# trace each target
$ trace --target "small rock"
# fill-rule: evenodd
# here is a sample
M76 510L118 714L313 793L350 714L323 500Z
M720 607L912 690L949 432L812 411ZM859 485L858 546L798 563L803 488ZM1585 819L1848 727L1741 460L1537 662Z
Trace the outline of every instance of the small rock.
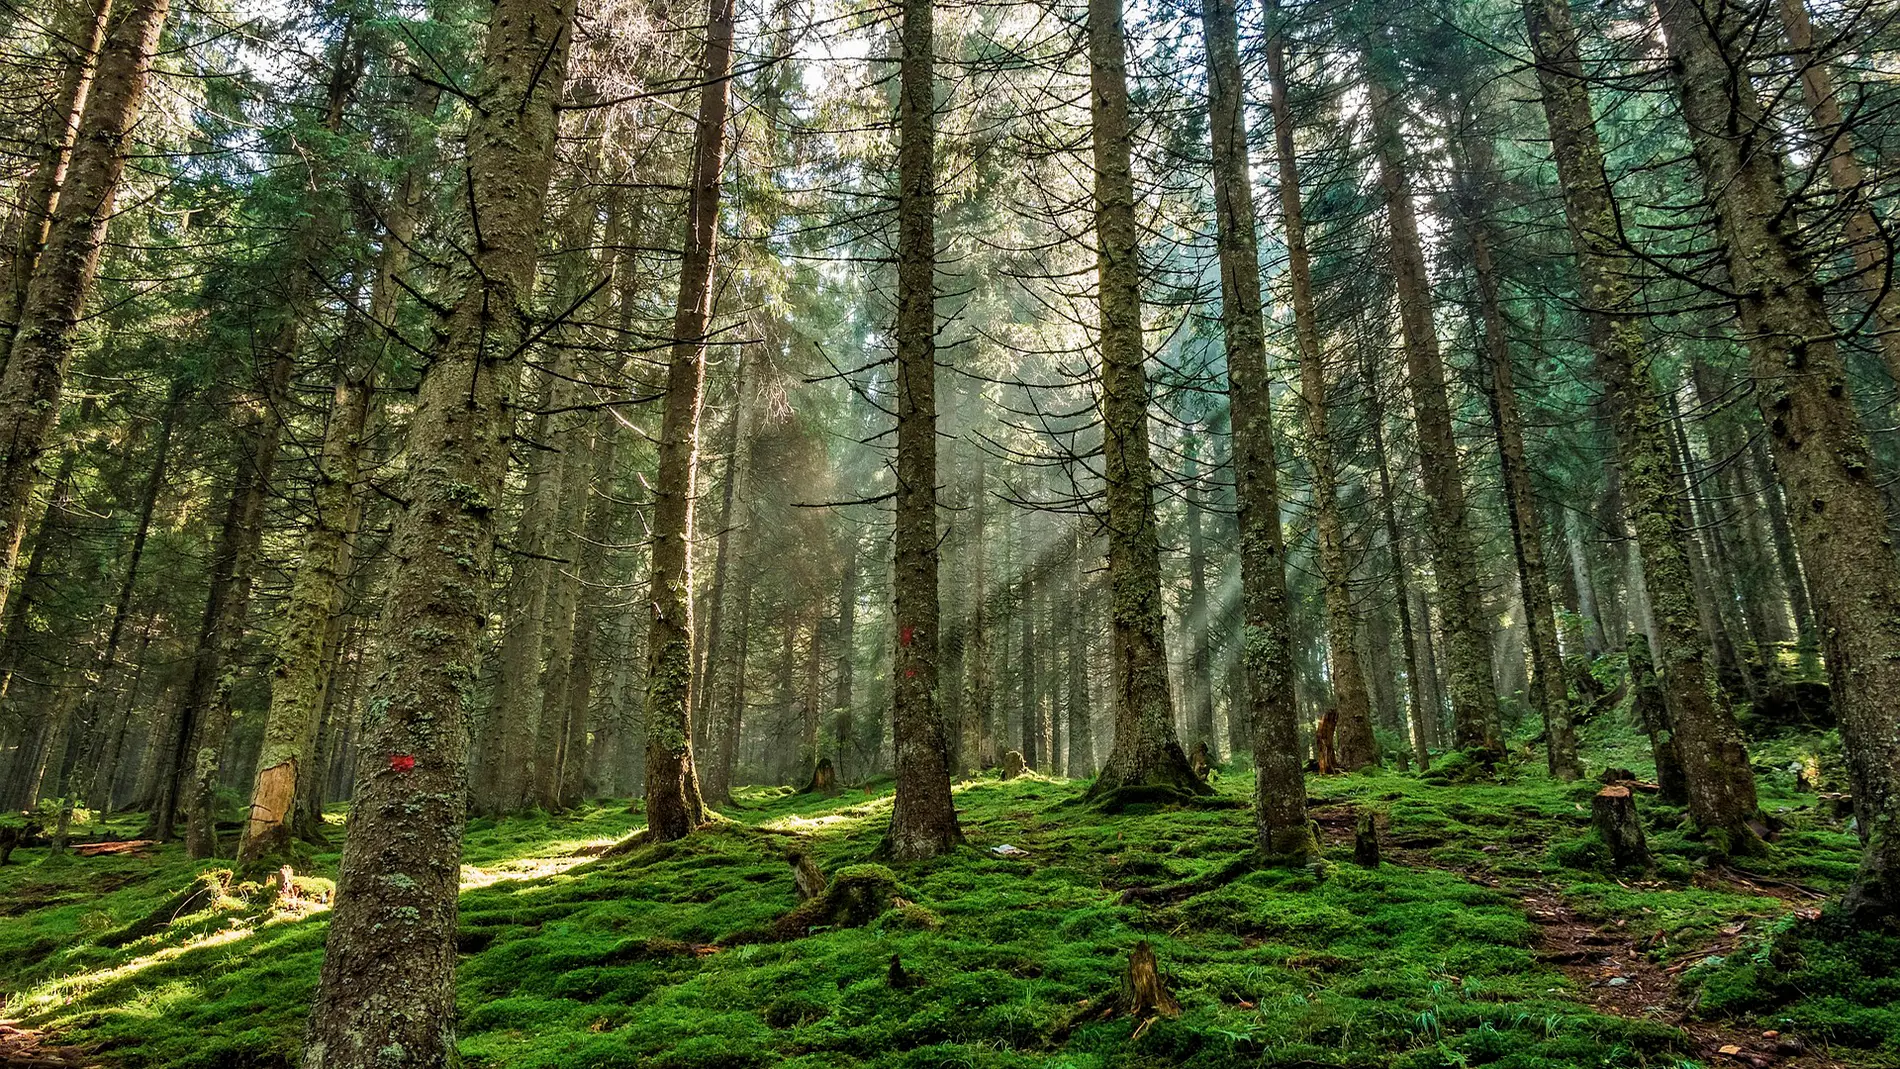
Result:
M1627 985L1630 981L1628 977L1619 976L1611 978L1607 982L1607 986L1616 987Z
M1781 1035L1776 1040L1776 1049L1778 1053L1787 1056L1797 1056L1806 1052L1806 1043L1797 1036L1791 1035Z

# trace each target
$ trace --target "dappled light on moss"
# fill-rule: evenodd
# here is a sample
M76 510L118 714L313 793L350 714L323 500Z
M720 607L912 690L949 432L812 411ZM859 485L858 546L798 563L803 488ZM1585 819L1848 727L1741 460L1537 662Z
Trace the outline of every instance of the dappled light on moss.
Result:
M460 1053L470 1069L627 1066L1097 1066L1362 1065L1673 1066L1691 1056L1681 1033L1662 1024L1599 1014L1538 953L1538 935L1514 886L1555 886L1584 921L1665 933L1654 954L1668 962L1741 922L1770 925L1788 903L1737 884L1745 870L1709 870L1693 843L1664 826L1654 836L1662 861L1654 878L1629 883L1557 862L1557 845L1584 837L1590 786L1557 784L1505 762L1489 779L1449 789L1384 770L1309 782L1327 859L1320 868L1232 868L1251 846L1245 810L1191 807L1103 816L1082 805L1083 783L1049 779L966 779L956 795L970 845L948 857L901 869L865 864L888 817L888 792L847 792L833 800L743 788L727 819L680 841L596 857L642 825L620 802L471 826L458 932ZM0 932L0 949L56 939L59 947L6 964L14 1008L129 1067L284 1064L294 1057L322 949L324 915L188 918L118 952L94 943L178 892L198 871L168 850L158 861L102 860L98 870L115 888L87 902L52 901ZM1116 990L1132 947L1147 939L1184 1013L1136 1033L1133 1020L1076 1020L1077 1008ZM834 885L860 883L876 892L849 923L815 923L781 941L754 941L800 907L786 855L807 852ZM1778 851L1752 871L1822 884L1853 855L1837 828L1796 818ZM1710 1007L1768 1014L1785 990L1736 965L1700 966ZM1350 863L1352 816L1364 805L1377 811L1388 863L1371 871ZM1809 1018L1861 1037L1881 1018L1808 1002ZM0 869L0 889L37 895L30 875ZM1246 776L1217 780L1223 798L1245 797ZM1005 842L1024 852L1009 858L989 852ZM1128 891L1176 888L1153 901ZM907 982L890 982L895 957Z

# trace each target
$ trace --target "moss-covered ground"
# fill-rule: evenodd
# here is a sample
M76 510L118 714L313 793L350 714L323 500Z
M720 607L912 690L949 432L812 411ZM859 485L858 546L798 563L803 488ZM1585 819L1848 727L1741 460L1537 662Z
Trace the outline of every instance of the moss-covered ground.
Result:
M1558 785L1527 760L1490 775L1452 763L1425 777L1383 770L1309 781L1330 857L1320 868L1257 872L1193 889L1248 850L1250 773L1230 767L1216 781L1227 807L1090 809L1081 783L1038 778L966 780L956 794L970 847L955 856L896 872L902 902L863 926L774 940L765 933L796 905L788 850L808 850L828 874L866 861L889 814L888 784L831 798L748 790L721 826L679 843L595 857L643 824L625 803L599 803L565 815L476 822L469 829L460 934L460 1036L465 1063L480 1067L824 1067L1397 1066L1679 1066L1707 1063L1708 1052L1676 1025L1707 1017L1751 1036L1770 1028L1803 1037L1811 1064L1900 1065L1900 939L1800 920L1851 875L1858 844L1812 795L1795 794L1793 773L1763 772L1764 803L1786 826L1770 856L1713 865L1673 811L1641 798L1659 864L1652 873L1617 875L1598 869L1585 832L1593 783ZM46 1030L108 1066L224 1067L293 1065L325 937L323 881L336 855L312 858L300 899L274 901L261 888L234 885L137 928L217 863L192 864L173 847L154 855L56 859L25 849L0 874L0 1014ZM1610 1012L1588 995L1588 973L1555 965L1526 899L1551 894L1582 923L1636 942L1654 973L1680 978L1692 1002ZM1151 942L1184 1013L1151 1023L1100 1014L1139 940ZM1349 815L1365 805L1379 813L1388 862L1373 871L1352 864ZM1765 770L1792 763L1820 740L1793 738L1759 762ZM911 983L892 983L893 957ZM1004 843L1028 856L994 857Z

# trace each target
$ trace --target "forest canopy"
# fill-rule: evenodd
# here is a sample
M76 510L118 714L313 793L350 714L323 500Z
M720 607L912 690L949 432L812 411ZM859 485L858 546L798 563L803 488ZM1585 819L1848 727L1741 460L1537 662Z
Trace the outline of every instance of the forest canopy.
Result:
M0 0L0 915L0 1065L820 1065L1889 1065L1900 1047L1900 298L1894 279L1900 8L1890 0L1271 0L1190 4L672 0L333 0Z

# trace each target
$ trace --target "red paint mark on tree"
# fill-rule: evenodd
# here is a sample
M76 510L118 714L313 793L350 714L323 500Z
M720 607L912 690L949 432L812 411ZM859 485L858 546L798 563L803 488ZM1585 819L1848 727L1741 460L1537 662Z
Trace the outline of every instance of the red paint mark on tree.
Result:
M913 667L908 667L905 671L906 677L915 677L916 673L916 669Z
M392 754L389 763L391 769L398 772L410 772L416 767L416 758L409 754Z
M907 647L911 646L913 642L915 629L913 625L905 625L900 630L900 645Z

